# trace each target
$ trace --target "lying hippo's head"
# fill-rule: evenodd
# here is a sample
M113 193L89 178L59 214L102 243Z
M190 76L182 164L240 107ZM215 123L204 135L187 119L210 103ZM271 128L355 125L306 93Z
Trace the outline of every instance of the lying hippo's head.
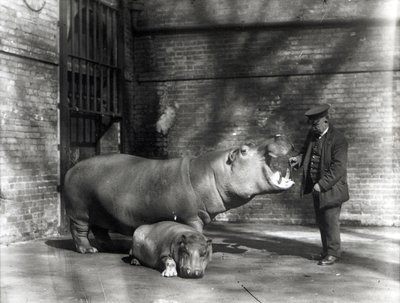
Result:
M240 147L229 152L226 160L224 172L216 178L219 184L220 192L226 196L224 200L243 200L248 200L259 194L274 193L284 191L292 187L294 183L290 178L287 159L284 157L285 168L286 172L284 176L273 164L293 150L292 146L283 136L277 135L259 145L249 144L245 144Z
M183 278L199 278L203 277L206 268L212 257L212 248L211 239L207 239L201 234L195 233L182 234L177 242L174 251L174 258L179 276Z

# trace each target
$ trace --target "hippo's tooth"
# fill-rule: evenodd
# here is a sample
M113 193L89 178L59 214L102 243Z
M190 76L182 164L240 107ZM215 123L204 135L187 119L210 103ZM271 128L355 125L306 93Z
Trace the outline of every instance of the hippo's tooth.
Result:
M280 173L281 172L277 171L274 173L276 179L277 181L280 177Z
M285 179L290 179L290 171L288 167L286 171Z
M277 158L277 155L273 154L275 153L270 152L268 153L271 157L276 158Z

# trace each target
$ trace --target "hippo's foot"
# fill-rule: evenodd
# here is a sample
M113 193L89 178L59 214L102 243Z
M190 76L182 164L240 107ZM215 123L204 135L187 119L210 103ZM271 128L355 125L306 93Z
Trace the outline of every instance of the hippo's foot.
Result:
M167 257L163 259L163 262L165 266L165 270L163 271L161 275L165 277L173 277L177 276L176 264L174 260L172 258L168 257Z
M76 249L79 253L85 254L88 253L97 253L98 251L95 247L91 246L90 242L89 241L86 237L73 237L75 243Z
M130 263L131 265L140 266L141 265L140 261L132 256L131 262Z
M72 237L75 244L76 250L80 253L84 254L89 253L97 253L98 251L96 248L91 245L87 237L88 235L89 230L89 226L85 224L79 224L76 222L71 220L70 228Z
M90 253L98 253L98 250L94 247L91 246L89 247L80 246L76 245L76 247L77 251L83 254Z

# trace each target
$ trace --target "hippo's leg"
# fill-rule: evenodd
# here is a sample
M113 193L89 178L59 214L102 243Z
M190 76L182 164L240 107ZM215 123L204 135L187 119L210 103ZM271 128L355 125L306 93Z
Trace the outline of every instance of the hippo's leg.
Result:
M204 224L203 220L199 217L194 217L196 218L191 218L185 221L184 223L192 227L197 231L201 233L203 232Z
M84 223L79 223L71 219L70 224L70 229L72 237L76 247L77 251L84 254L85 253L97 253L98 251L95 247L91 246L91 245L88 239L89 227L89 225Z
M177 276L176 264L174 260L170 257L163 257L161 260L162 263L165 267L161 275L165 277L172 277Z
M197 231L201 233L203 233L203 229L205 224L209 224L211 222L211 218L207 212L203 210L199 210L197 216L195 216L188 218L184 221L184 223L192 227Z
M108 230L100 227L96 225L92 225L91 224L90 229L95 237L96 241L96 242L101 250L106 251L112 251L114 247L113 248L113 243L109 235Z

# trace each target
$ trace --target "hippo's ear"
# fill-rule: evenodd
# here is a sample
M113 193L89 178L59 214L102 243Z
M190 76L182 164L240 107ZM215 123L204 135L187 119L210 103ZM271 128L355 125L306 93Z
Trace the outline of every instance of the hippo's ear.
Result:
M182 246L186 245L187 241L187 239L185 235L183 234L181 237L180 241L179 242L180 245Z
M227 163L228 165L232 164L235 159L236 151L238 150L233 150L229 152Z

